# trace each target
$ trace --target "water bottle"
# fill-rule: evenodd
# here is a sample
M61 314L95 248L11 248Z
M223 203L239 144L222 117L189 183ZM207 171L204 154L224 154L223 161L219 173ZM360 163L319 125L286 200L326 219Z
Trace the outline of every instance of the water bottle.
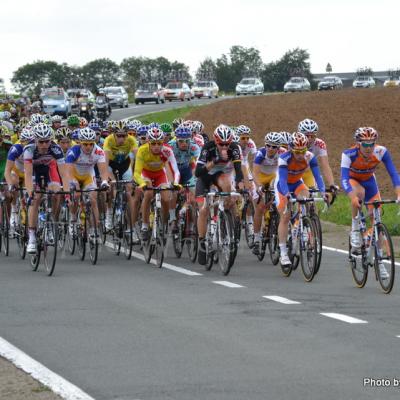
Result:
M212 237L215 234L216 230L216 224L217 216L215 215L216 216L212 216L210 224L211 230L210 228L211 232Z
M40 211L39 216L39 226L42 227L43 227L46 221L46 213L44 211Z

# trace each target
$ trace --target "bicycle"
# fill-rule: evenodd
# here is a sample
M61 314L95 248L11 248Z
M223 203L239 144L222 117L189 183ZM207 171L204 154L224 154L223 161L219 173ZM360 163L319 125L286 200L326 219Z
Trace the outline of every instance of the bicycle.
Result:
M240 243L241 235L241 230L243 229L245 234L245 238L247 246L251 249L254 245L254 208L250 193L248 190L243 190L239 192L242 196L236 201L236 212L237 214L235 218L235 237L238 244Z
M152 190L155 194L151 201L150 210L150 221L149 219L150 236L148 240L142 243L143 251L146 263L149 264L154 251L156 255L156 265L161 269L164 258L164 248L166 241L166 233L165 231L162 213L161 194L162 191L170 191L177 190L174 188L146 187L142 190Z
M10 206L9 201L6 196L5 188L7 184L6 182L1 182L0 185L0 251L3 251L4 255L7 256L9 255L9 240L10 224L9 226L10 218Z
M395 275L395 258L391 236L386 226L381 220L380 205L397 203L396 200L377 200L372 202L364 202L365 206L369 205L373 206L373 215L374 225L369 229L367 229L365 216L361 208L359 209L358 216L360 223L360 233L362 237L362 245L358 252L353 251L349 237L349 262L353 278L358 288L363 288L367 282L368 272L368 267L374 268L376 280L378 280L384 293L389 294L393 288ZM383 268L388 276L383 277Z
M239 194L235 192L216 192L212 191L206 194L206 207L210 210L207 222L207 229L205 238L206 252L206 262L205 269L210 271L215 261L218 262L223 275L228 275L234 262L237 249L237 245L234 230L234 223L231 211L225 208L225 198Z
M318 257L317 229L313 221L308 214L306 204L311 202L323 200L318 198L294 199L289 200L288 210L291 214L289 223L288 242L288 249L289 257L291 261L291 265L281 265L282 272L286 277L290 276L291 272L296 269L300 261L304 278L306 282L311 282L315 275ZM294 211L292 205L298 203L297 211Z
M19 252L21 259L25 259L28 240L28 216L26 200L24 194L25 188L18 188L19 193L17 197L16 207L18 211L18 223L16 227L15 234L16 239L19 250Z
M178 194L177 209L177 224L178 232L173 235L173 244L175 253L178 258L180 258L182 254L185 243L186 244L189 257L193 263L197 259L198 245L197 220L198 212L197 206L193 206L190 201L190 196L191 194L190 189L196 185L187 184L183 185L184 191Z

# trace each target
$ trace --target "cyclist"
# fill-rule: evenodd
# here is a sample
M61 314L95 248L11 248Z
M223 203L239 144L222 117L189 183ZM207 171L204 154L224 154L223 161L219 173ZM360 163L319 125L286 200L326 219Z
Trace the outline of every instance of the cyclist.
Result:
M94 166L97 166L102 180L101 188L108 188L109 186L107 181L109 176L107 166L105 154L103 150L95 143L96 137L96 132L87 127L80 130L79 137L79 144L72 146L68 152L66 157L66 161L69 185L71 190L79 189L88 190L97 188ZM72 236L75 231L75 226L77 219L76 215L78 204L73 202L70 206L70 219L69 230ZM94 190L90 195L91 206L95 217L96 224L99 224L99 213L97 203L97 194Z
M180 184L184 185L187 184L194 184L194 172L197 160L200 154L200 148L192 139L192 134L189 129L182 127L178 127L175 131L175 139L169 142L169 144L173 151L176 160L180 175ZM169 217L172 225L172 233L177 233L176 216L176 211L177 193L173 193L170 205ZM191 196L191 201L194 202L194 196Z
M400 203L400 180L399 175L392 161L391 156L386 147L376 144L378 137L377 131L371 127L360 127L355 131L354 136L356 144L342 153L341 168L341 185L346 192L351 202L352 216L352 227L350 237L351 246L356 252L361 246L361 240L359 220L357 217L361 201L368 202L381 199L376 179L374 173L377 166L383 161L390 176L397 195L397 199ZM388 276L386 269L382 276ZM372 213L370 209L370 215L372 218Z
M65 157L68 151L72 146L76 144L76 143L72 141L71 136L72 133L70 129L66 127L58 128L55 134L56 142L62 149L64 155Z
M138 128L137 135L138 143L139 147L142 145L147 143L147 135L149 128L147 125L143 125Z
M204 125L202 122L198 121L194 121L193 124L193 131L194 135L201 136L203 140L203 145L208 143L209 142L209 138L207 134L204 131Z
M129 136L125 128L125 124L121 121L115 124L115 129L113 133L106 138L104 142L103 148L106 154L106 159L109 166L109 171L111 175L112 179L125 180L132 180L133 176L132 167L132 161L134 157L133 153L137 148L137 141L133 136ZM113 192L109 199L106 215L105 225L107 230L112 229L112 201L114 197ZM132 192L132 184L127 184L127 196L132 222L134 219L134 206Z
M67 120L67 123L69 130L70 128L72 132L73 131L78 128L79 128L80 122L79 116L75 114L74 114L70 116L69 116Z
M159 129L154 127L148 130L147 137L147 143L141 146L137 152L134 173L134 179L140 188L151 186L156 188L166 186L171 182L175 186L179 187L180 175L176 160L172 149L164 143L164 133ZM142 204L142 216L143 220L141 230L142 240L147 241L149 238L149 227L150 205L153 195L153 191L149 190L144 193ZM164 223L168 222L167 221L169 210L169 193L162 191L161 197ZM167 179L169 174L172 179Z
M29 224L29 238L27 248L27 252L31 254L36 252L36 236L35 232L38 218L38 210L42 194L34 195L34 187L42 184L42 177L44 186L53 191L58 191L61 187L61 182L68 182L68 179L65 167L65 159L61 147L53 141L54 133L51 127L42 123L38 123L33 129L35 141L27 145L24 149L24 160L25 184L31 206L29 210L28 220ZM53 208L56 221L58 216L60 201L60 196L54 196Z
M235 175L235 180L240 189L244 189L243 179L243 175L241 167L241 152L238 144L233 142L234 132L228 126L221 124L214 131L213 140L206 144L201 151L197 164L195 172L195 176L198 178L196 184L196 199L198 203L203 204L199 211L198 224L198 231L200 244L198 254L198 262L203 266L206 262L205 238L207 227L207 219L209 210L206 207L204 200L206 193L210 189L211 185L216 185L221 191L228 192L232 192L232 170L229 164L233 164Z
M257 188L264 188L267 190L273 186L273 181L276 176L278 165L279 156L287 150L281 147L282 139L281 133L277 132L270 132L266 134L264 139L265 147L259 149L255 158L253 166L253 177ZM255 203L254 228L254 246L252 250L255 255L259 255L259 246L261 238L261 231L263 215L266 211L267 204L265 202L265 196L256 193L253 199Z
M298 125L298 132L302 133L307 137L308 141L308 150L314 154L317 158L319 166L328 185L332 189L336 191L337 187L334 183L334 179L332 171L329 163L326 143L322 139L317 137L318 132L319 128L317 123L311 119L305 119L300 121ZM310 188L315 187L315 181L313 177L310 169L304 173L303 180L306 185Z
M173 138L173 131L172 126L168 123L164 123L160 125L160 129L164 134L164 143L168 144Z
M59 115L55 115L51 117L51 122L53 130L55 131L60 128L61 128L62 124L62 117Z
M280 220L278 230L280 253L280 263L284 266L291 265L287 250L286 244L288 232L288 226L290 218L290 214L287 210L288 199L292 194L298 198L305 198L309 197L308 187L304 183L302 179L304 172L310 167L319 190L327 198L325 191L325 185L320 173L316 156L308 150L308 141L306 136L299 132L295 132L292 137L292 141L289 147L289 151L284 153L279 157L278 166L277 178L274 185L275 197L275 202L280 216Z

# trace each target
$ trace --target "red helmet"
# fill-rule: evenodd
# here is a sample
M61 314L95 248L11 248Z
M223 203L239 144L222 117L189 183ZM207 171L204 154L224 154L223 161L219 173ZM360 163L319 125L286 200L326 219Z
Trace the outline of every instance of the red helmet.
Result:
M217 144L224 143L228 143L232 142L233 138L233 132L231 128L229 126L221 124L215 130L213 135L214 139Z
M355 131L354 135L354 139L359 142L363 141L367 141L374 142L376 141L378 137L378 133L374 128L370 127L360 127Z
M306 136L302 133L298 132L294 132L292 136L291 148L297 150L299 150L306 149L308 145L308 140Z

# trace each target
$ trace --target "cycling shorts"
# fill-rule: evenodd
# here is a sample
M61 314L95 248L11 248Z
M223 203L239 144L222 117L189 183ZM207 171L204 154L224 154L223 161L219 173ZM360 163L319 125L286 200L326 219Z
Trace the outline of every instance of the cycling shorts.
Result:
M380 193L377 184L376 179L374 175L373 174L370 178L364 181L359 181L353 178L350 178L349 182L352 187L354 188L359 185L360 186L364 188L365 192L365 196L364 201L366 202L370 202L376 200L381 200ZM372 208L372 206L368 206L368 208Z
M277 180L274 185L275 197L275 204L278 210L278 211L282 211L286 208L288 201L288 200L287 196L283 195L282 191L279 184L279 181ZM299 180L294 183L288 184L289 192L294 194L296 197L301 191L305 190L308 190L308 188L304 183L302 180Z
M156 171L152 171L144 169L142 171L142 176L145 180L150 181L152 186L158 188L166 185L169 183L167 175L164 169L162 170Z

